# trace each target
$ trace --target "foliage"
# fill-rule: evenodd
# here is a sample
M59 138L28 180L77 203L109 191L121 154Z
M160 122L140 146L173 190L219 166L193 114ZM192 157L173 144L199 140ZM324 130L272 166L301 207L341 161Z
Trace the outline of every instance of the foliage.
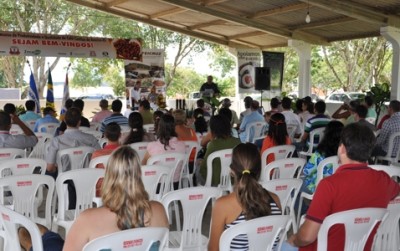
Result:
M95 87L99 86L102 82L102 76L99 69L95 67L94 67L89 63L82 63L78 65L72 65L72 71L74 72L74 76L71 80L71 86L74 87ZM88 62L93 61L97 61L92 59L87 59Z
M366 94L372 96L375 102L375 109L377 114L377 118L379 118L382 108L386 105L383 103L390 101L390 84L388 83L384 83L380 84L376 84L375 86L371 87L371 90ZM378 119L374 122L376 126L378 122Z
M209 63L209 67L215 71L219 71L221 74L222 79L228 75L232 75L232 73L235 69L236 65L236 60L234 56L229 53L228 48L220 45L216 45L212 46L212 51L208 53L208 56L211 62Z
M110 84L112 88L115 95L118 96L124 96L126 87L125 86L125 79L123 75L121 75L121 68L117 67L118 66L113 66L108 69L107 73L104 78L104 80Z

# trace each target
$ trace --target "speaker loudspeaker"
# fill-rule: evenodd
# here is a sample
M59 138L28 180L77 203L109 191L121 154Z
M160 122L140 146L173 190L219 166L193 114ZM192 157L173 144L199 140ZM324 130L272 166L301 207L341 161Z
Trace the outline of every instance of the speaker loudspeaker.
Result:
M258 90L270 90L271 88L271 83L270 68L268 67L255 67L255 89Z

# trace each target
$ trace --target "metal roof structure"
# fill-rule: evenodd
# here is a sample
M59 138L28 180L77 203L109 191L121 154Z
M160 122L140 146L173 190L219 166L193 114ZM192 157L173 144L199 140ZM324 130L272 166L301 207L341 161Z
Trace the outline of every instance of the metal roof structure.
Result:
M67 0L67 1L151 25L188 35L201 39L235 48L246 47L264 50L270 48L287 46L289 40L300 40L313 44L328 46L330 42L380 36L380 27L391 26L400 28L400 0L394 0ZM306 17L309 12L311 21L307 24Z

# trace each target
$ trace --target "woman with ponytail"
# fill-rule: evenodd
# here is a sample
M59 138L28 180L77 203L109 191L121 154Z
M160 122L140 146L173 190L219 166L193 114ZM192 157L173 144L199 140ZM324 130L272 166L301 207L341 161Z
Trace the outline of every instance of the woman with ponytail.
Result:
M261 172L261 158L258 149L254 144L248 143L241 143L234 148L232 155L231 172L234 182L234 187L233 192L218 199L215 204L212 213L212 218L210 239L208 249L210 251L214 251L219 250L219 240L224 230L242 222L256 218L271 215L281 215L281 208L279 199L276 195L265 190L258 182ZM231 244L230 250L248 250L248 240L247 235L243 234L234 238Z
M137 153L130 146L122 146L113 152L107 165L106 171L102 187L102 195L103 207L88 209L81 213L72 226L66 238L63 251L77 250L81 251L86 243L96 238L123 230L142 227L169 227L168 220L163 206L158 202L149 200L149 196L144 187L141 177L141 170L140 161ZM157 244L153 244L156 251Z
M274 113L271 117L269 122L269 126L268 133L263 142L261 152L262 153L269 148L276 146L283 145L290 145L291 141L288 135L287 128L284 115L280 113ZM267 159L267 163L270 163L275 160L275 156L272 154L270 154Z

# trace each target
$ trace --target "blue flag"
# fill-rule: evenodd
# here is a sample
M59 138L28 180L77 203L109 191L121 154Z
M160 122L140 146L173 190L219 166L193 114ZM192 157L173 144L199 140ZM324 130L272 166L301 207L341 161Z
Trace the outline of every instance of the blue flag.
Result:
M60 114L61 115L65 113L66 112L66 108L65 106L66 100L70 98L69 93L69 85L68 76L68 72L67 70L66 77L63 93L62 106L62 108Z
M53 83L51 73L51 71L49 67L48 74L47 90L46 103L46 107L50 107L54 109L55 110L54 98L53 89Z
M30 85L28 93L29 99L33 100L36 104L36 113L40 113L40 102L38 93L34 77L33 73L31 70L30 81Z

